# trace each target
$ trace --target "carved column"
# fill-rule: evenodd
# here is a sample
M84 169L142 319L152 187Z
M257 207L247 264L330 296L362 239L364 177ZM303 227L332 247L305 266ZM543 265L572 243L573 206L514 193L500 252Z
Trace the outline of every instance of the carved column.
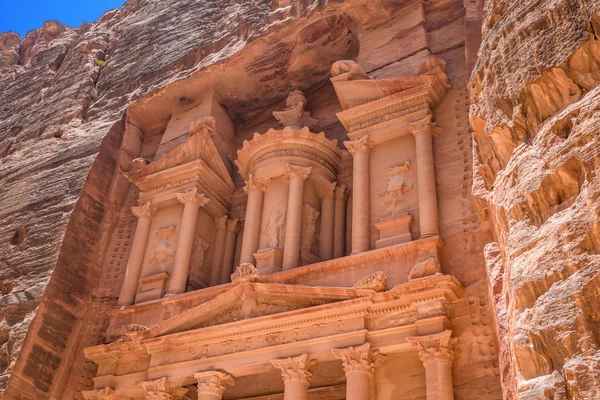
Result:
M120 293L118 304L123 306L133 304L135 297L143 263L151 226L151 222L156 213L156 209L149 201L143 205L136 207L132 207L133 214L139 219L136 227L126 270L125 277Z
M333 258L334 254L334 233L335 229L334 225L335 221L335 203L334 192L337 184L334 182L327 185L322 195L320 232L319 255L321 261L329 260Z
M177 199L184 204L184 208L178 236L176 253L173 268L169 282L167 294L176 294L183 293L185 290L193 244L199 208L204 206L208 203L209 199L202 194L198 194L197 189L184 193L177 193Z
M209 286L214 286L219 284L222 271L223 260L224 258L225 244L227 232L226 227L227 217L226 215L215 219L216 233L214 250L212 263L212 267L210 275Z
M370 250L370 148L369 137L366 135L359 139L344 142L345 146L353 156L353 197L352 201L353 205L352 220L352 254Z
M141 385L145 392L145 400L178 400L182 399L188 390L178 385L167 380L167 378L162 378L157 380L148 382L142 382Z
M133 400L133 398L124 394L120 392L116 391L109 387L105 387L101 389L97 389L90 391L86 391L80 392L85 400Z
M454 400L452 374L453 352L450 347L450 341L451 331L447 330L441 333L427 336L411 337L407 337L407 341L411 343L419 349L419 357L425 367L426 381L426 392L428 400Z
M197 386L198 400L221 400L224 392L228 386L234 386L234 380L232 376L226 373L215 371L206 371L194 375L194 377L197 381Z
M419 208L419 212L421 239L439 234L438 213L437 204L433 149L432 143L431 120L431 115L420 120L407 124L409 131L415 136L417 167L417 180Z
M281 359L271 361L272 365L281 370L285 386L284 393L284 400L306 400L308 397L308 389L310 384L310 380L312 376L310 369L315 363L315 361L309 359L307 354L301 354L303 355L293 358Z
M262 215L264 192L267 187L268 181L262 180L250 175L245 187L244 188L248 195L248 200L246 209L245 224L243 235L242 246L240 258L240 264L245 263L255 264L255 262L253 254L258 250Z
M371 384L373 378L374 368L380 364L385 360L385 356L381 355L376 351L370 350L370 343L366 343L358 347L350 347L346 349L333 349L332 352L335 357L341 359L343 362L344 371L346 376L346 400L370 400Z
M286 166L289 174L289 189L285 231L284 249L282 269L285 270L297 267L299 265L300 245L302 221L303 197L304 183L313 168L309 167L304 167L287 164Z
M227 220L227 231L225 249L222 270L220 279L221 283L226 283L230 281L230 277L233 271L233 263L235 255L235 248L236 244L237 230L239 219Z
M346 220L346 185L342 185L335 188L335 208L334 215L335 213L334 234L334 248L333 257L337 258L345 256L346 252L346 234L345 230Z

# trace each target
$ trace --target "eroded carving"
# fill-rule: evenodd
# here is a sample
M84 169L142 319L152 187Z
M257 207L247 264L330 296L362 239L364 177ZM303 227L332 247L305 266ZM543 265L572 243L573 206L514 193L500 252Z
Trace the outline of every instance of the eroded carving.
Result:
M285 211L282 204L278 204L276 208L272 211L267 220L267 222L262 232L265 236L267 241L266 246L268 248L280 248L283 246L284 234L284 228L286 216Z
M188 389L182 387L178 384L172 382L164 378L147 382L143 382L140 384L145 392L146 398L148 400L181 400L188 391Z
M387 290L387 275L380 271L378 271L366 277L361 279L355 283L353 287L356 289L367 289L374 290L378 292Z
M235 284L243 282L253 282L261 280L259 270L250 263L243 263L238 266L236 270L231 276L231 281Z
M408 192L412 191L413 187L413 183L407 180L407 174L410 169L410 162L406 161L403 165L396 166L389 169L388 174L388 181L384 190L383 190L378 193L384 200L384 204L388 207L388 211L387 215L394 215L400 212L402 204Z
M286 100L286 108L282 111L274 111L273 115L284 127L289 126L299 126L297 127L307 126L310 130L319 122L315 119L310 117L310 113L304 109L307 102L303 92L299 90L295 90L290 93Z
M409 280L414 279L420 278L436 274L441 272L441 267L439 261L437 257L431 257L417 263L416 263L410 271L408 276Z
M316 223L320 213L315 209L307 203L304 203L303 208L303 222L301 232L301 250L311 253L310 252L316 238Z
M151 265L161 267L164 271L164 267L170 263L172 258L175 256L175 248L170 244L170 240L174 234L176 230L175 226L171 226L164 229L160 229L156 231L157 244L154 253L151 255L149 260Z

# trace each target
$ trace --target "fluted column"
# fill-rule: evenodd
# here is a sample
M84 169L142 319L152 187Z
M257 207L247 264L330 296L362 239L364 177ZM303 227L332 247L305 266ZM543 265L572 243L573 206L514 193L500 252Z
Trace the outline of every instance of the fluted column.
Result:
M202 194L198 194L197 189L184 193L177 193L177 199L184 204L184 208L178 236L177 245L173 269L170 278L167 293L172 295L185 292L186 282L188 277L189 267L198 215L199 208L204 206L208 203L209 199Z
M370 343L366 343L358 347L350 347L346 349L333 349L332 352L336 358L342 359L344 370L346 377L346 400L370 400L371 384L375 367L382 363L386 357L370 349Z
M227 283L230 281L230 277L233 271L233 263L235 255L235 248L237 235L237 231L239 219L227 220L227 233L226 238L225 247L222 270L220 279L221 283Z
M118 303L121 306L133 304L135 297L147 246L152 220L156 212L156 208L149 202L137 207L132 207L132 212L138 219L138 221L134 235L123 284L120 293Z
M262 215L264 192L267 187L268 181L250 175L244 189L248 195L245 220L245 226L243 234L242 246L240 258L240 264L246 263L255 264L254 256L253 255L258 249L259 244Z
M302 355L294 358L280 359L271 361L272 365L281 370L285 388L284 391L284 400L306 400L308 397L308 389L310 385L310 380L312 376L310 370L315 363L315 361L309 359L307 354L302 354Z
M220 279L222 273L222 269L224 256L225 244L227 232L226 227L227 217L226 215L215 219L216 232L214 249L212 262L212 266L210 275L209 286L213 286L217 285L221 282Z
M313 168L309 167L304 167L287 164L286 166L289 174L289 189L285 231L283 262L282 269L285 270L297 267L299 264L302 217L304 183Z
M454 398L452 375L453 351L450 347L450 341L451 331L447 330L441 333L427 336L411 337L406 337L408 341L418 348L419 352L419 357L425 367L427 400L453 400Z
M417 180L418 194L419 212L421 239L439 234L439 230L437 200L432 139L431 115L420 120L407 124L408 129L415 137L417 169Z
M226 373L218 371L205 371L194 375L194 377L197 381L197 386L198 400L221 400L224 392L228 386L234 386L234 380L232 376Z
M346 234L345 230L346 224L346 185L342 185L335 188L335 208L334 212L335 216L334 229L334 250L333 257L337 258L345 256L346 250Z
M334 255L335 207L335 201L334 192L337 184L334 182L327 185L323 191L321 202L321 217L319 241L319 256L322 262L323 261L332 259Z
M343 142L348 150L353 156L353 190L352 235L352 254L368 251L370 248L370 148L369 137L366 135L359 139Z
M146 382L142 382L141 385L145 393L145 400L181 400L188 391L188 390L175 383L168 381L165 377L157 380Z

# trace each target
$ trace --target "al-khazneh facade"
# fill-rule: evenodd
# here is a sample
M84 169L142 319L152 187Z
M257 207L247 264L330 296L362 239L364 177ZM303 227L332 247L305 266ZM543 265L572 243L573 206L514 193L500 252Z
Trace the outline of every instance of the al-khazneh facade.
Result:
M454 399L452 367L457 350L452 337L452 305L466 296L457 278L442 273L439 260L440 241L433 138L444 133L436 124L435 108L443 102L449 87L443 59L432 55L419 66L414 76L371 80L355 61L337 61L331 68L331 82L343 111L336 114L350 138L341 145L313 128L317 122L306 109L306 98L300 90L290 93L284 110L272 113L283 127L256 133L238 149L235 164L246 185L237 190L215 144L216 131L227 126L224 115L207 113L190 119L187 136L172 138L166 131L154 160L136 159L124 175L137 190L137 204L130 209L137 220L117 308L111 310L106 343L85 348L84 355L98 365L93 391L84 392L85 399L266 399L282 392L285 400L344 398L354 400L374 399L378 389L387 380L424 372L427 399Z

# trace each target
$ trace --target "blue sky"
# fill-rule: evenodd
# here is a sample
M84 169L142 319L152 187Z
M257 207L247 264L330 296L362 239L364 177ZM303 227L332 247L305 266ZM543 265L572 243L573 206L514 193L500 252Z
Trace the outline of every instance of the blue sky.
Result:
M126 0L16 0L0 0L2 4L0 7L0 32L5 32L10 30L19 34L23 37L28 32L39 27L47 20L57 20L63 24L78 28L84 22L91 22L96 20L106 11L111 9L120 7Z

